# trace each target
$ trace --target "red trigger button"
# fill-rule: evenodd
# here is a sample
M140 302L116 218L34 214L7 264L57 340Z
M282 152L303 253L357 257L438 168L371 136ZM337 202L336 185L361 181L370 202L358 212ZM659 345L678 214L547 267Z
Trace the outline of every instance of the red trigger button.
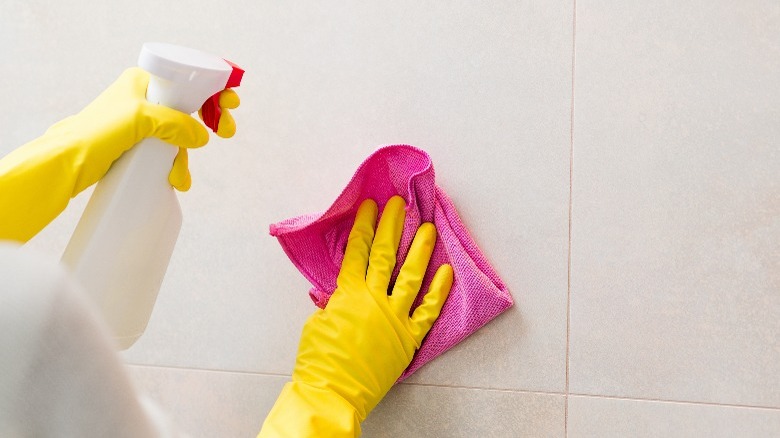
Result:
M222 112L218 102L221 91L216 93L206 100L201 108L201 115L204 123L216 133L218 129L219 120ZM232 71L225 85L225 88L231 88L239 86L245 71L235 64L227 60L224 60L232 67Z

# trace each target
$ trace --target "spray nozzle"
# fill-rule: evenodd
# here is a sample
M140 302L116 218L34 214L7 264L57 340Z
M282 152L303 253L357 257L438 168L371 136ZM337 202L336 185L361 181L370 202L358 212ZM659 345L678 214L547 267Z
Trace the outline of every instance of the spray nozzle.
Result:
M204 122L213 132L217 132L220 117L222 111L219 105L219 98L221 91L216 93L206 100L201 108L201 114ZM225 85L225 89L239 86L244 73L244 70L228 60L224 60L232 67L232 71Z

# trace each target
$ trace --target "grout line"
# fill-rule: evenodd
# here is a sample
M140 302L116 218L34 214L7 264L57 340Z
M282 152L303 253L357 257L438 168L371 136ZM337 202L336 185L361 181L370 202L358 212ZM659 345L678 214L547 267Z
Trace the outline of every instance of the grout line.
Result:
M763 406L753 405L744 405L725 403L703 402L697 401L671 400L652 398L627 397L621 396L598 395L574 393L570 393L569 396L574 396L590 398L614 400L626 401L663 403L676 404L717 407L732 408L759 409L773 411L780 411L780 407Z
M571 296L571 270L572 248L572 222L573 200L573 157L574 139L575 83L576 39L576 23L577 1L573 0L572 33L571 79L570 131L570 152L569 193L568 226L567 281L566 327L565 380L565 397L564 420L564 436L568 438L568 421L570 366L569 362L570 358L570 342Z
M672 400L647 398L588 394L580 393L568 393L511 389L492 388L486 387L456 386L436 384L418 383L402 383L403 385L452 389L479 390L483 391L502 392L537 395L560 396L565 396L568 400L568 396L573 396L600 399L606 399L626 401L663 403L678 404L688 404L693 405L732 408L758 409L774 411L780 411L780 407L763 406L708 402L677 400Z
M124 364L131 367L145 368L168 369L184 371L194 371L207 372L222 373L273 377L283 377L290 378L291 374L276 373L264 372L246 371L208 368L199 368L182 366L170 365L142 364L126 363Z
M628 401L665 403L732 408L759 409L773 411L780 411L780 407L707 402L650 398L632 397L576 393L545 391L539 391L516 389L450 385L423 383L403 382L402 385L448 389L485 391L496 392L504 392L522 394L557 396L572 396L601 399ZM239 371L219 369L200 368L166 365L143 364L125 363L129 367L177 370L182 371L195 371L259 376L291 378L290 374L284 374L261 372Z
M465 390L473 390L495 392L503 392L523 394L558 396L564 396L564 393L558 392L537 391L516 389L498 388L485 387L465 386L458 386L439 384L424 383L402 382L401 385L424 387L439 388Z

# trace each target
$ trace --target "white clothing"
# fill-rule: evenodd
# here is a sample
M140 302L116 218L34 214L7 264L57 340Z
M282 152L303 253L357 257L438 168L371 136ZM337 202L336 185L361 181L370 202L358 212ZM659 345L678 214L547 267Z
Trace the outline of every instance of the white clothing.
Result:
M183 437L154 402L139 396L117 355L107 329L90 301L61 266L14 244L0 241L0 437Z

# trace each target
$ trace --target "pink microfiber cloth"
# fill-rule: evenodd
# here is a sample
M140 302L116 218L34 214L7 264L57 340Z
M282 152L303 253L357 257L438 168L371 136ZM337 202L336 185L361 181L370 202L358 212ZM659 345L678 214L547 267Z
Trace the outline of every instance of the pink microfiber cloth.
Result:
M314 285L309 294L317 306L324 308L335 287L348 238L358 207L367 198L375 199L381 210L391 196L401 195L407 203L407 212L392 284L409 249L417 228L424 222L434 222L438 233L436 244L421 290L425 293L437 268L445 263L451 264L454 271L454 284L440 315L410 364L399 379L403 380L425 364L467 337L513 304L512 298L502 281L481 252L461 221L453 204L441 188L436 186L433 166L429 155L422 150L407 145L381 147L364 161L344 190L327 211L295 217L270 226L270 234L277 237L285 252L300 271ZM420 292L413 307L418 306L424 294Z

